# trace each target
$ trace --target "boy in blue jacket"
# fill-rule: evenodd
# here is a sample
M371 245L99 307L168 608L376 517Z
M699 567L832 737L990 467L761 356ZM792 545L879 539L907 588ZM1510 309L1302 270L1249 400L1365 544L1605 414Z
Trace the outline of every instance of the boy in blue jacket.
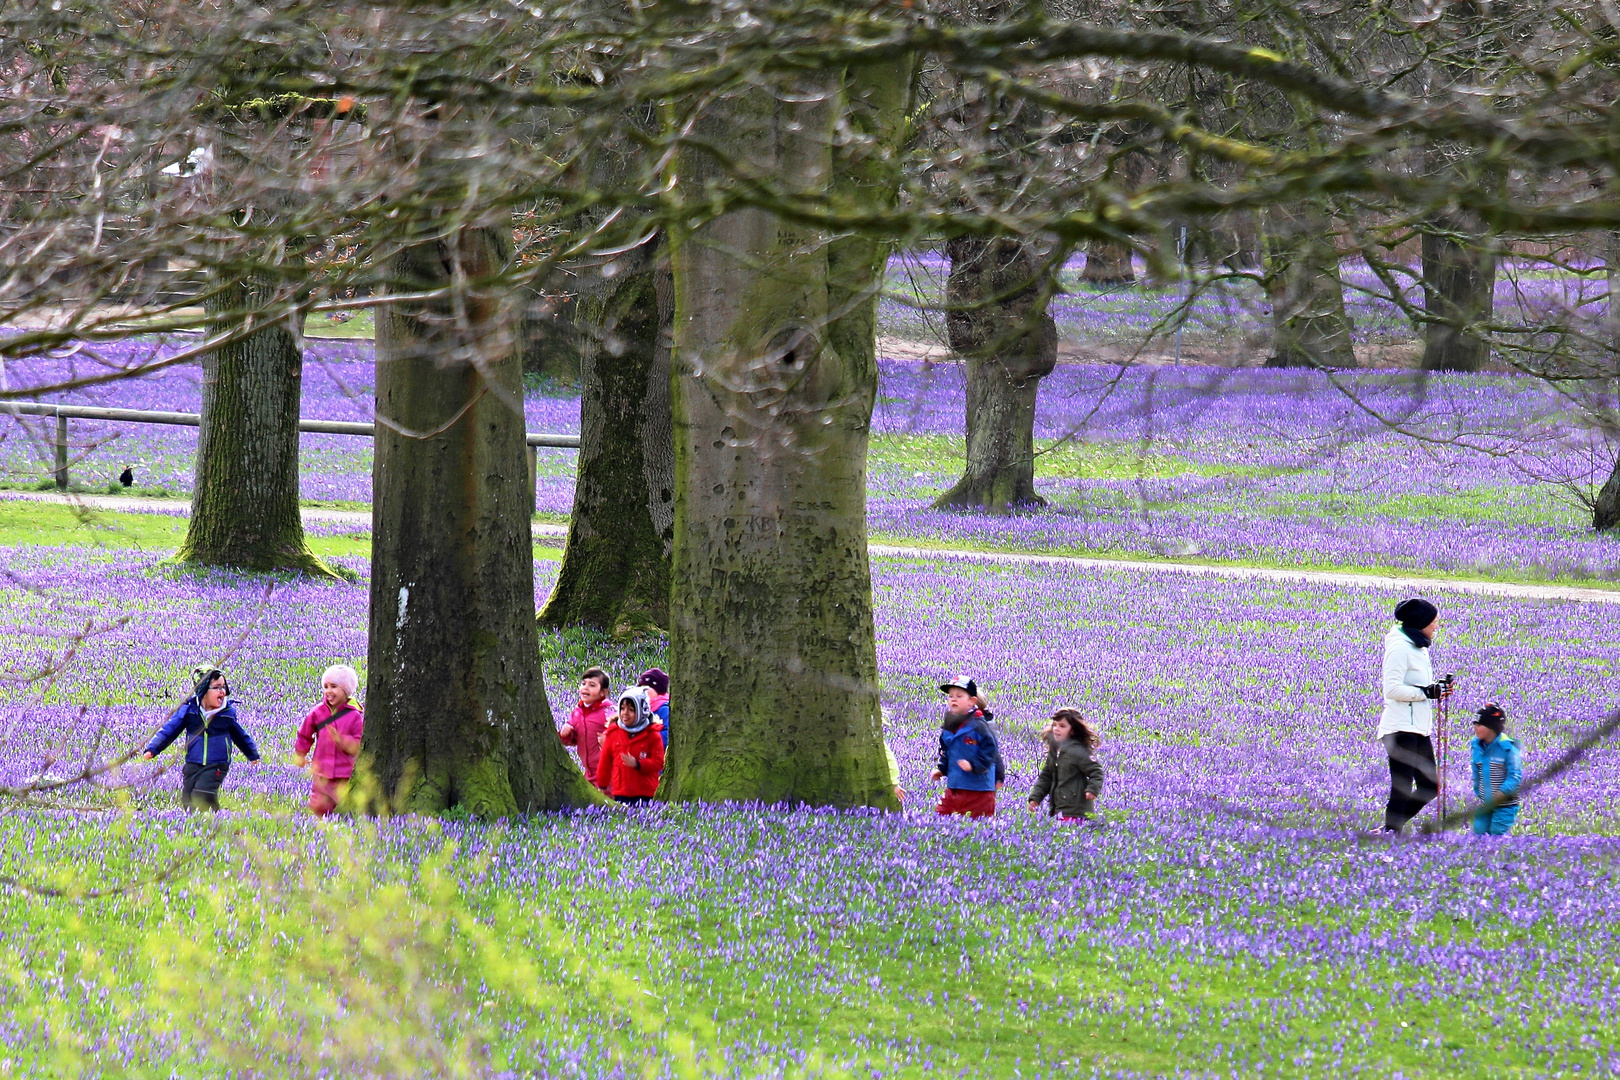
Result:
M1516 742L1503 734L1506 720L1504 711L1496 703L1488 703L1478 711L1474 728L1475 736L1470 742L1474 795L1485 805L1474 815L1473 832L1477 835L1505 836L1512 828L1520 809L1518 790L1522 780L1522 762L1520 749Z
M212 668L195 672L199 677L194 692L163 725L147 745L142 756L149 760L169 746L183 731L186 736L186 758L182 770L182 803L188 809L204 806L215 811L219 810L218 793L230 766L232 742L238 747L250 762L257 764L261 758L255 742L240 725L234 699L228 699L229 687L221 670Z
M972 678L960 677L939 687L948 696L947 710L941 727L939 759L932 778L945 780L946 790L935 810L940 815L963 814L974 818L994 816L996 794L1005 772L996 739L987 722L989 717Z

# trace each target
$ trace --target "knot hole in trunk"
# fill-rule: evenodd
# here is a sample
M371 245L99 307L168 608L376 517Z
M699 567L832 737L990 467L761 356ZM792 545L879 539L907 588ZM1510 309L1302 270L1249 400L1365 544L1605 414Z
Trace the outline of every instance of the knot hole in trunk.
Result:
M813 329L800 325L790 325L781 329L770 339L765 352L766 361L794 375L804 372L812 365L821 352L821 344Z

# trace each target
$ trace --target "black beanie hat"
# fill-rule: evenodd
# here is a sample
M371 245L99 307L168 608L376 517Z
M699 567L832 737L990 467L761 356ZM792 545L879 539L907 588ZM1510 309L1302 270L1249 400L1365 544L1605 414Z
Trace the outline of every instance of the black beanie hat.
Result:
M1500 735L1504 729L1506 721L1505 713L1499 705L1494 703L1488 703L1478 710L1476 724L1489 728Z
M1439 612L1435 605L1421 598L1411 598L1401 602L1394 610L1394 617L1406 628L1421 631L1435 621Z

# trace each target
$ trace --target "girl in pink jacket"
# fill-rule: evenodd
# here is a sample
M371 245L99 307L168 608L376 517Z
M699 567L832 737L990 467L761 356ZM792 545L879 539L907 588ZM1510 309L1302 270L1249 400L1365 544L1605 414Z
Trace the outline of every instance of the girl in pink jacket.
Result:
M364 723L363 712L351 701L358 688L358 675L351 666L335 665L327 669L322 676L323 700L302 721L295 740L295 760L299 767L304 767L313 746L312 786L308 807L315 816L325 816L336 809L348 787L360 747Z

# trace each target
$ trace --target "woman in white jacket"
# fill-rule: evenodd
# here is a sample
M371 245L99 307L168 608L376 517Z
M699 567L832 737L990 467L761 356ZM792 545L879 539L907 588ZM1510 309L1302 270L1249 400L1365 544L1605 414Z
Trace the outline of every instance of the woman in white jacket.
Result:
M1396 834L1438 794L1438 777L1432 740L1434 701L1450 694L1450 687L1436 683L1428 650L1438 623L1438 609L1426 600L1415 598L1402 601L1393 612L1398 624L1386 634L1382 672L1383 713L1377 733L1388 754L1391 781L1383 828Z

